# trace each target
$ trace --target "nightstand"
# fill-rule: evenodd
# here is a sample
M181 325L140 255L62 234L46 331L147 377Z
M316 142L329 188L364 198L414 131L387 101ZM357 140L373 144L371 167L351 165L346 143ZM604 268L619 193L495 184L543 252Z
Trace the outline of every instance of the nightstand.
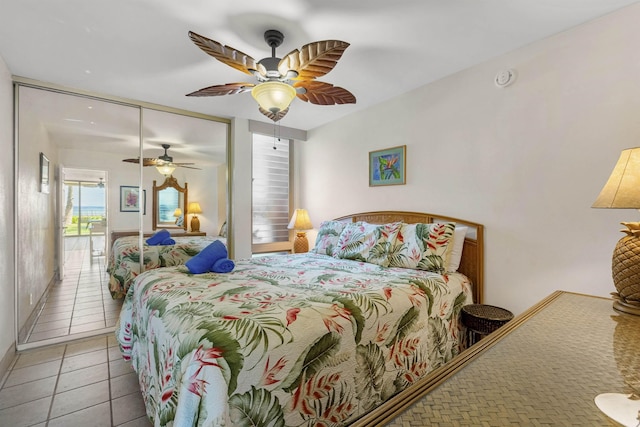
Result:
M470 304L462 307L461 314L462 323L468 330L469 345L473 345L481 338L495 331L509 321L514 317L513 313L505 309L499 307L483 304Z

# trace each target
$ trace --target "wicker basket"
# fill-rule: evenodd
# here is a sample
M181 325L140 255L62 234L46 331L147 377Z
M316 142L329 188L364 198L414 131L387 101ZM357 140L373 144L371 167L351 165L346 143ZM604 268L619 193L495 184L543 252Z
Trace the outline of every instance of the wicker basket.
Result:
M464 325L473 331L483 335L491 333L509 321L514 317L513 313L505 309L494 306L482 304L463 305L461 318Z

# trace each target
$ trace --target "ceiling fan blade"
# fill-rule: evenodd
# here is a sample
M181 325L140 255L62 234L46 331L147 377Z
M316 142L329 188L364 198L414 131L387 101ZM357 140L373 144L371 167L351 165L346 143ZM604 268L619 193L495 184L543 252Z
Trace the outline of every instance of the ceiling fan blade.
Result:
M256 84L250 83L227 83L229 84L216 85L204 88L194 92L188 94L185 96L194 96L198 97L207 96L216 96L229 95L246 92L251 90Z
M289 110L289 108L282 110L277 113L274 114L273 112L266 110L261 107L259 107L259 111L264 115L273 121L276 122L280 120L286 115Z
M193 169L197 170L201 170L202 169L197 167L191 166L186 166L188 165L184 163L176 164L178 163L173 163L175 166L183 168Z
M335 66L345 50L350 44L346 42L335 40L327 40L310 43L303 46L300 50L296 49L282 58L278 65L278 70L281 75L285 76L289 70L297 71L298 75L294 80L311 80L324 75L331 71Z
M254 58L229 46L224 46L220 43L191 31L188 32L189 38L201 49L206 53L218 60L235 69L251 75L256 71L266 76L266 70L262 65L257 63Z
M143 161L143 166L156 166L158 162L158 159L154 158L144 158ZM123 159L123 162L127 162L139 164L140 162L139 158L132 158L130 159Z
M297 94L298 98L306 102L311 102L312 104L323 105L348 104L356 104L356 97L350 92L343 88L335 86L331 84L318 81L302 81L293 83L295 88L304 88L306 92Z

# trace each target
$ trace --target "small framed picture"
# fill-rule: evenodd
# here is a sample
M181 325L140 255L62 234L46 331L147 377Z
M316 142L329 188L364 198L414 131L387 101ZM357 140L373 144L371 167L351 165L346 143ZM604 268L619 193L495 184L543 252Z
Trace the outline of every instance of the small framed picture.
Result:
M120 212L139 212L140 208L140 204L141 200L139 187L135 186L120 186Z
M369 186L402 185L406 183L405 173L406 157L406 145L403 145L382 150L374 151L369 152Z
M48 158L41 151L39 160L40 162L40 192L48 194L49 192L49 175L50 163Z

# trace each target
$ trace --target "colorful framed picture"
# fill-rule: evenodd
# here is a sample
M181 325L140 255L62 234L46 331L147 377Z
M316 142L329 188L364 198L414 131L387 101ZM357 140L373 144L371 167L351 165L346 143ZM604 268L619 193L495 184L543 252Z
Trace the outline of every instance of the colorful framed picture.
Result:
M140 204L141 200L139 187L135 186L120 186L120 212L139 212L140 208Z
M50 162L48 158L41 151L39 160L40 162L40 192L48 194L49 192L49 176Z
M403 145L382 150L374 151L369 152L369 186L402 185L406 184L406 145Z

